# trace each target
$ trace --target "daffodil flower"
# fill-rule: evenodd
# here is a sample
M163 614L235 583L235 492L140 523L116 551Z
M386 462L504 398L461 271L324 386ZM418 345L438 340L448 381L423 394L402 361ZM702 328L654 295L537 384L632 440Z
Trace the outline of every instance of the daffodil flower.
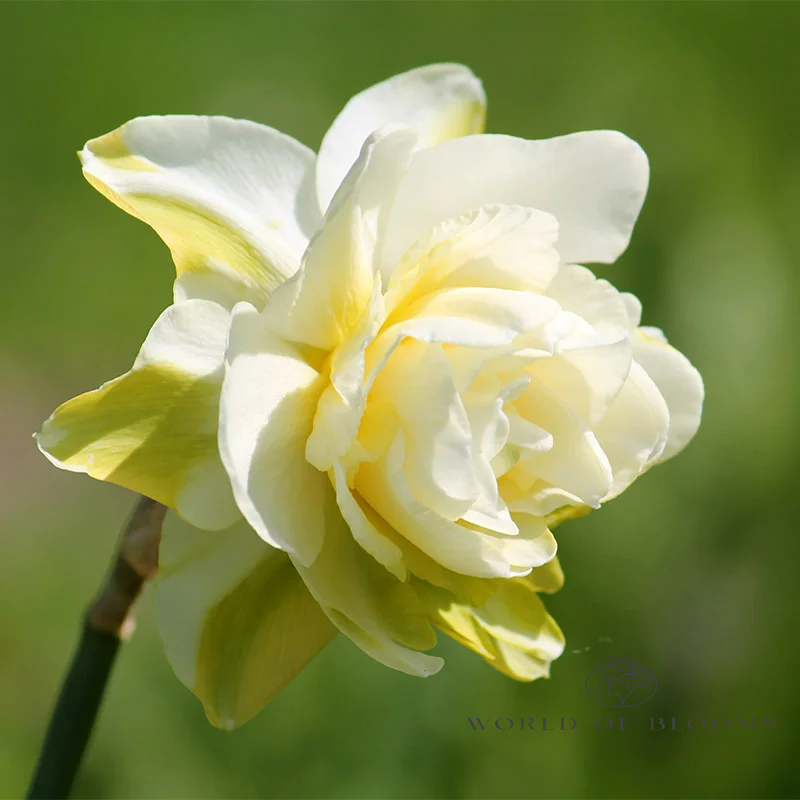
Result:
M640 327L640 304L578 264L613 262L626 247L646 192L649 165L641 148L621 133L597 130L541 141L482 134L486 102L480 82L462 65L436 65L401 74L352 98L325 135L318 155L284 134L255 123L216 117L145 117L88 143L80 154L87 179L118 206L151 225L170 248L177 268L174 303L156 320L130 372L57 408L37 438L40 448L56 465L128 487L176 510L164 530L157 601L160 628L174 671L202 699L211 722L230 728L250 718L339 630L381 663L419 677L438 672L443 660L428 654L440 629L516 680L541 678L564 648L563 636L538 597L563 585L551 528L616 496L649 467L679 452L698 428L703 395L701 376L655 329Z

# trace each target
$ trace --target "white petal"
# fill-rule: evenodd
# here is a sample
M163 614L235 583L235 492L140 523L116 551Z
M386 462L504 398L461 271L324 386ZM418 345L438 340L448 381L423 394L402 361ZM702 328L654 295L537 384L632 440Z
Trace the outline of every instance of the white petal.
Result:
M491 461L500 451L507 441L510 427L509 420L503 409L503 396L489 396L475 392L468 392L464 398L464 402L475 444L475 452L484 457L487 461Z
M492 207L443 223L417 244L404 260L402 268L393 274L385 299L396 319L407 316L408 306L438 288L466 289L484 286L493 289L525 290L529 294L520 301L528 309L526 325L531 324L530 311L549 310L545 317L532 319L533 324L540 323L557 311L557 305L536 299L529 293L547 288L557 268L557 253L551 248L558 230L555 220L549 215L517 207ZM423 341L459 342L481 347L506 343L517 334L519 326L494 328L477 318L471 322L447 317L448 308L415 306L413 318L393 328L375 344L370 345L387 316L377 280L370 303L356 328L342 345L335 350L331 362L331 381L335 389L329 387L323 395L306 455L320 469L329 469L333 459L345 455L357 431L365 400L373 379L395 347L407 336ZM449 348L447 352L448 359L456 352L471 352L477 363L490 358L485 349L480 351ZM434 319L419 318L434 311L442 317ZM462 298L460 311L469 312ZM371 374L366 375L368 355Z
M667 444L659 460L663 461L679 453L697 432L701 419L704 391L702 377L685 356L661 339L655 338L653 329L641 329L634 334L633 341L634 358L647 372L663 396L669 410L670 423Z
M341 343L358 325L369 306L375 282L374 251L376 242L385 224L385 216L400 178L408 164L417 136L411 129L396 126L377 132L367 140L358 159L340 188L324 219L322 227L307 251L301 268L295 276L274 293L266 310L266 318L274 331L285 339L329 350Z
M448 347L445 352L453 367L456 384L460 392L467 393L475 381L486 375L491 376L500 372L512 374L516 376L525 376L524 368L538 358L550 357L552 351L536 351L525 346L521 348L511 345L494 348ZM526 375L524 379L526 386L530 379ZM525 387L520 385L520 389Z
M321 217L313 189L314 153L290 137L256 123L222 117L158 116L134 119L113 132L87 143L80 155L87 180L120 207L151 225L170 247L180 276L195 272L192 280L180 282L176 294L179 299L198 296L231 306L228 290L234 285L237 300L264 298L297 269L301 256Z
M499 135L470 136L418 151L397 194L381 264L396 264L413 242L441 221L489 204L519 205L548 212L559 221L559 240L556 247L563 262L613 262L626 248L646 192L649 173L647 159L640 146L619 132L593 130L536 142Z
M171 306L163 312L148 334L134 363L134 369L161 363L178 364L186 373L199 377L208 376L220 372L223 365L225 346L230 324L230 314L223 308L211 301L193 300Z
M508 508L498 492L496 478L491 466L484 462L476 465L476 472L478 477L480 489L477 499L472 506L462 517L463 521L484 529L511 536L518 534L519 530L510 513Z
M642 311L642 307L641 303L637 297L631 293L623 292L620 295L625 305L628 316L628 325L631 330L639 326L641 319Z
M307 364L293 348L273 335L255 309L247 304L240 304L234 310L226 357L226 373L221 397L219 444L223 462L231 479L235 498L244 516L262 538L270 544L286 551L303 564L311 564L321 549L327 523L327 498L334 493L327 476L305 460L306 441L311 431L316 405L324 384L316 370Z
M419 132L421 145L427 147L454 137L482 132L485 113L485 96L480 82L467 67L455 64L437 64L411 70L368 88L351 99L337 117L322 141L317 166L317 190L321 208L325 209L356 158L363 143L372 132L388 124L400 123L412 126Z

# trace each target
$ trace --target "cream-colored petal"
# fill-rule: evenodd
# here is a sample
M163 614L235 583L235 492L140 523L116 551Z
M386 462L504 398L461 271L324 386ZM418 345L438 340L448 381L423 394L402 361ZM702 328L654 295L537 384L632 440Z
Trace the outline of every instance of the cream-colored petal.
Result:
M485 118L485 97L481 83L468 68L457 64L436 64L415 69L392 77L365 90L351 99L337 117L323 139L317 164L316 181L320 206L325 209L358 155L361 145L372 132L388 124L400 123L412 126L418 131L421 146L428 147L451 138L482 132Z
M522 460L535 453L546 452L552 449L554 442L552 435L537 425L519 416L512 407L506 412L509 422L509 429L508 442L521 450L520 456Z
M337 525L331 525L326 534L323 548L311 566L294 562L307 587L332 622L368 655L387 666L412 675L426 677L438 671L443 663L442 659L419 652L435 646L436 637L415 591L409 584L401 582L355 542L342 517Z
M324 385L323 379L295 349L272 334L257 311L247 304L240 304L234 310L226 357L226 370L220 405L219 445L223 462L229 474L237 503L246 519L266 542L288 552L301 563L312 564L321 548L328 524L326 498L333 492L328 478L305 460L306 440L311 431L316 405Z
M558 236L558 223L552 215L533 209L516 206L492 205L466 212L458 217L440 222L418 239L403 256L399 264L393 261L381 263L382 274L388 281L387 305L392 311L432 291L449 287L481 287L542 292L551 282L557 271L559 260L555 246Z
M633 335L633 358L644 368L663 396L669 410L670 421L668 439L659 461L663 461L675 455L687 445L699 428L704 397L704 386L701 376L684 355L668 344L659 329L641 328Z
M490 288L459 287L450 289L444 289L425 295L405 309L402 317L415 321L428 318L441 319L451 318L469 321L501 331L506 342L511 342L517 335L542 328L558 313L558 304L552 299L530 292ZM400 324L397 315L390 315L386 324Z
M405 448L402 435L397 437L385 456L375 463L363 463L356 475L355 487L364 499L403 537L445 568L466 575L481 577L509 577L528 573L533 567L543 564L555 555L555 541L543 521L523 514L513 520L519 531L516 535L505 535L464 523L449 521L415 499L402 467L405 461Z
M370 305L375 283L374 254L376 243L384 228L386 215L399 181L408 165L417 137L411 128L393 126L374 133L364 144L359 157L336 194L323 222L322 229L312 242L296 275L273 295L265 313L272 330L285 339L328 350L333 349L355 330Z
M483 459L478 459L475 464L475 469L479 484L479 491L477 499L462 517L462 521L487 530L507 535L517 535L519 530L499 492L494 472L491 466Z
M192 300L169 307L157 320L146 339L132 369L124 375L61 405L47 421L37 439L40 450L57 466L123 486L174 508L189 521L202 528L219 529L233 524L240 516L217 450L217 430L224 350L230 322L230 313L217 304L203 300Z
M88 142L80 153L84 173L90 183L119 207L152 226L171 249L178 273L177 300L193 297L212 299L230 308L239 299L262 304L270 292L296 271L311 234L317 229L321 217L313 189L314 153L292 138L256 123L222 117L158 116L137 118L111 133Z
M632 349L627 333L620 338L610 340L600 337L572 349L560 349L553 357L535 360L528 368L528 372L571 407L589 427L595 426L605 415L622 388L630 372L632 360Z
M337 632L306 588L287 555L267 545L245 521L225 530L211 533L196 529L169 514L163 529L159 555L160 569L156 584L155 601L158 626L170 662L179 678L202 700L210 722L229 730L247 721L287 684Z
M347 483L344 469L339 462L335 462L333 468L337 504L355 540L361 547L401 581L406 580L407 572L401 550L386 533L386 524L368 505L359 502L359 498L354 495Z
M656 385L641 366L634 361L627 380L603 419L594 429L598 442L609 459L614 477L612 486L604 500L608 500L622 492L635 478L660 457L666 444L670 425L670 414L666 403Z
M553 435L527 420L519 416L514 407L509 405L505 408L503 413L508 421L508 433L507 440L491 461L490 466L497 480L512 471L520 462L524 462L533 454L547 452L552 449L554 442ZM540 516L540 511L531 512Z
M307 452L308 457L320 470L329 470L334 459L344 456L352 442L362 418L367 397L377 377L391 356L404 340L411 339L421 342L452 345L482 349L478 362L465 369L479 369L481 363L499 354L487 350L508 345L520 335L520 331L528 331L529 326L539 326L540 331L534 331L536 339L558 311L558 304L549 299L514 291L495 290L482 305L476 294L463 289L441 291L439 297L421 300L415 307L413 316L388 327L372 340L384 319L382 301L377 301L374 292L373 302L367 310L351 343L347 342L333 353L331 379L335 387L326 389L321 400ZM489 308L488 321L480 320L481 307ZM348 355L344 358L339 358L346 347ZM447 350L449 360L453 351Z
M490 204L518 205L546 212L558 219L559 237L556 247L563 263L613 262L625 249L646 193L649 171L646 155L636 143L617 131L591 131L539 141L530 141L502 135L479 135L460 138L417 152L398 192L387 231L387 238L382 257L382 264L397 263L410 245L441 221Z
M472 462L472 433L465 408L453 382L452 370L439 345L407 340L396 349L377 378L370 398L384 398L392 404L405 436L405 461L403 468L410 487L417 500L447 519L456 520L466 512L477 498L478 488Z
M374 375L368 381L365 377L366 361L366 350L373 340L385 318L383 296L380 290L380 282L376 280L369 304L356 328L347 339L332 353L330 361L330 384L325 389L318 404L312 432L307 443L306 458L320 470L327 471L348 452L358 432L367 397Z
M503 495L506 499L509 507L512 511L527 513L548 518L553 512L566 506L580 508L587 508L586 504L579 497L549 483L541 479L525 480L526 474L513 470L508 473L499 482Z
M538 358L549 357L552 353L552 342L542 342L548 349L538 350L528 347L523 341L522 345L513 344L508 346L479 348L461 347L451 347L446 349L446 354L453 367L457 388L468 396L476 382L488 377L495 378L503 386L503 380L499 377L502 373L520 388L531 380L524 369ZM528 340L527 333L520 339ZM538 333L545 335L546 325L544 330Z
M504 396L508 389L504 388L495 396L494 392L467 391L464 399L472 433L472 461L479 488L478 497L462 518L466 522L501 533L516 535L518 530L503 499L499 495L495 473L493 468L494 460L506 445L510 430L510 421L503 408Z
M483 360L494 357L488 348L501 348L515 338L515 332L507 327L491 325L476 320L454 317L420 317L401 322L385 330L373 342L365 335L342 372L330 374L333 385L325 389L319 404L313 432L308 442L307 457L319 470L329 470L335 459L344 457L352 446L365 412L367 398L377 378L396 349L407 339L425 343L452 345L486 349L487 354ZM383 405L388 405L393 413L393 405L386 398ZM334 361L341 350L334 351ZM391 422L387 420L387 430L391 429Z
M519 415L553 435L553 447L547 451L531 453L525 461L515 468L538 479L542 479L580 497L584 503L596 507L611 488L612 480L612 470L607 457L599 445L593 432L568 404L541 383L534 380L514 403Z
M548 296L556 300L564 310L575 314L590 325L600 334L615 337L629 329L629 310L633 311L630 301L607 281L603 279L599 279L587 268L572 264L563 264L558 270L555 276L545 291Z

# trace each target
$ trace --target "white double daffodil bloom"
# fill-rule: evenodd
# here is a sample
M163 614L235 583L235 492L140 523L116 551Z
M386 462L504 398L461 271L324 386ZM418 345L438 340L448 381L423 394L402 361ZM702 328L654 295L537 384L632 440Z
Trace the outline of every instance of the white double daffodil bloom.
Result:
M482 134L486 103L480 81L462 65L434 65L399 75L358 95L347 104L323 139L319 154L267 126L220 117L143 117L87 144L80 155L87 180L117 205L151 225L170 248L176 265L175 302L156 320L130 372L57 408L38 436L39 447L56 465L131 488L176 510L165 526L157 600L160 627L172 667L203 702L211 722L229 728L249 719L339 630L377 661L413 675L435 674L443 660L425 653L435 644L435 626L517 680L543 677L563 648L563 636L538 597L563 584L551 527L617 495L649 467L677 453L695 435L704 391L698 371L654 329L640 327L640 303L577 264L614 261L626 247L646 192L649 163L639 146L619 132L584 132L543 141Z

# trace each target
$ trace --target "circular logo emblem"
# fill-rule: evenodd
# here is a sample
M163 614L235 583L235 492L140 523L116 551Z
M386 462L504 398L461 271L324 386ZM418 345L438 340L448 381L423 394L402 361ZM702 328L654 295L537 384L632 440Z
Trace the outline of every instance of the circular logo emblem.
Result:
M657 681L654 675L644 667L637 665L633 659L621 654L600 659L586 679L586 691L596 701L606 706L629 707L644 703L656 693Z

